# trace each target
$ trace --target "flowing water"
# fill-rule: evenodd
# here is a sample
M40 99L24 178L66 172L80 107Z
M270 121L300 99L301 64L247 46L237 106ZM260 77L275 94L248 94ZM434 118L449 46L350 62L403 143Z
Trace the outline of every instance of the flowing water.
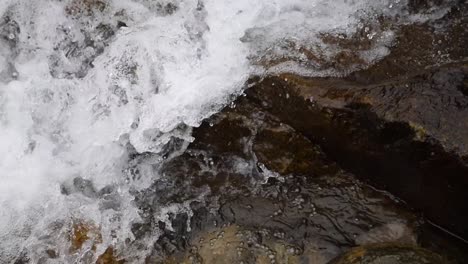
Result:
M55 245L61 261L71 262L86 258L84 249L80 254L69 254L67 231L77 221L99 226L99 245L92 250L102 253L109 245L122 250L137 238L130 227L142 220L142 211L135 203L135 193L147 190L161 176L159 170L166 160L181 154L192 140L191 129L228 104L246 88L245 82L250 76L290 72L313 76L341 75L370 65L388 54L395 39L395 27L407 23L416 23L443 15L445 9L430 9L420 14L411 13L405 0L380 1L348 0L172 0L0 0L0 263L12 263L25 253L33 263L37 263L46 245ZM331 62L345 49L326 38L335 40L352 38L357 34L367 43L365 48L352 51L355 62L344 67L337 67ZM167 213L186 210L185 202L158 209L156 219L167 220ZM151 237L136 255L145 256L160 231L154 229Z

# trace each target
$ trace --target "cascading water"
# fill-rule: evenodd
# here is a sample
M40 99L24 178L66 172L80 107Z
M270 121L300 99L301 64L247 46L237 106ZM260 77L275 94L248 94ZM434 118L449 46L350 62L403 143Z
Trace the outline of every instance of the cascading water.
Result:
M159 176L158 169L165 160L182 152L192 140L191 128L199 125L202 120L217 112L245 89L245 84L250 76L288 72L314 76L342 75L367 66L387 55L395 37L394 29L380 24L378 20L383 18L399 23L409 23L442 14L443 10L435 10L429 14L409 14L406 1L324 0L234 0L116 0L112 1L96 0L0 0L0 7L0 231L0 263L12 263L25 253L34 264L39 261L44 248L54 244L60 257L57 263L93 259L84 253L95 245L86 244L80 254L69 254L66 232L77 221L99 226L99 244L95 250L100 254L110 245L124 253L130 242L136 239L130 227L141 220L141 212L134 202L136 193L147 189ZM359 31L369 44L366 49L351 51L356 60L344 69L329 63L344 49L325 41L327 35L337 39L353 37ZM159 209L157 218L163 220L168 211L187 210L182 205ZM147 247L129 254L144 256L158 234L156 229ZM131 156L149 154L147 159L132 159Z

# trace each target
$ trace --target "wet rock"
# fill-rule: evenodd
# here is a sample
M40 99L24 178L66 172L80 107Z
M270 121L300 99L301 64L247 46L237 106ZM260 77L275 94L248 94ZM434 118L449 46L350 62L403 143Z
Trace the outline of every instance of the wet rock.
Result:
M324 79L308 79L285 74L284 79L274 79L270 81L278 83L274 85L291 87L292 91L307 100L311 100L320 107L325 107L355 111L360 110L375 113L378 117L388 123L406 123L414 132L417 140L424 141L430 138L436 140L449 152L455 152L462 157L468 155L468 139L464 132L468 125L468 98L461 92L466 89L466 78L468 78L468 66L464 64L456 64L433 69L422 73L388 82L371 85L363 85L348 81Z
M96 244L102 243L102 239L99 228L91 224L78 221L72 225L72 229L70 233L70 239L71 245L70 249L73 253L83 248L86 242L92 244L91 248L94 250L96 249Z
M86 16L90 16L96 13L97 12L101 12L106 8L107 4L105 1L97 0L73 0L66 8L67 15L68 14L74 16L78 16L82 15Z
M458 8L452 8L440 21L404 27L398 34L398 42L389 57L369 68L352 74L346 78L307 78L291 75L272 76L261 79L252 78L247 95L237 100L235 109L228 107L193 131L194 141L182 155L170 157L158 171L161 176L148 191L144 191L136 200L143 212L144 223L135 228L138 237L149 235L155 226L162 232L147 263L324 263L355 246L371 247L376 243L395 243L402 257L407 257L406 248L420 252L412 246L421 245L436 248L420 240L428 235L421 227L431 222L409 210L405 203L389 193L377 190L357 178L386 189L406 201L432 220L462 235L465 230L466 214L467 160L464 156L466 123L466 65L457 61L465 57L463 48L455 47L443 51L454 63L441 66L436 64L446 62L445 57L438 53L443 45L431 45L440 40L465 41L460 27L463 15ZM359 43L363 51L372 44L351 39L340 41L332 36L323 36L326 43L348 50ZM346 68L362 62L345 51L333 58L336 62L325 67ZM448 36L435 30L439 24L451 22L449 31L461 33ZM448 252L452 245L438 240L439 251ZM164 220L157 217L162 207L179 209L166 212ZM325 63L311 51L307 56L319 64ZM378 257L391 252L391 248L371 253ZM462 264L463 257L456 256L454 262Z
M121 260L114 256L114 251L112 247L109 247L103 254L99 256L96 262L96 264L123 264L126 262L123 260Z
M398 40L390 55L367 69L357 71L344 78L307 78L289 74L258 79L252 78L246 98L240 99L237 105L242 105L247 101L276 118L281 123L293 129L319 148L335 165L381 188L388 190L422 212L439 227L467 239L468 231L465 224L468 220L467 194L468 182L468 138L465 133L468 129L467 79L468 69L465 62L467 55L465 45L447 45L447 43L464 43L468 41L465 16L467 5L462 3L434 3L422 9L441 4L449 11L439 19L430 22L405 26L397 33ZM280 145L282 150L286 144L294 149L294 143L289 143L275 128L275 135L267 130L263 132L265 138L275 138L271 145L265 144L255 148L259 152L257 157L265 161L270 169L288 174L288 152L277 151L277 156L271 150ZM325 42L344 48L358 44L347 39L342 40L329 36L323 36ZM380 231L385 230L384 225L382 230L374 230L374 239L378 240ZM261 135L256 142L261 142ZM296 150L291 153L302 153ZM406 233L401 229L398 233Z
M77 220L72 224L69 236L70 246L70 253L75 254L81 254L82 256L79 260L87 263L91 263L92 259L96 259L96 264L122 264L126 261L120 258L112 246L108 247L103 253L98 256L96 255L97 248L103 241L100 228L91 223L88 223ZM51 260L60 257L54 249L47 249L46 253Z
M18 36L20 32L20 28L17 22L7 15L0 18L0 82L8 82L14 80L18 78L18 73L13 62L18 54L16 47L19 40Z
M46 249L46 254L47 254L49 258L53 259L57 258L57 253L56 251L52 249L48 249L47 251Z
M330 262L329 264L352 264L356 263L363 264L401 264L439 264L450 263L440 256L430 251L421 248L399 244L375 244L373 245L358 247L351 250L342 256Z
M162 15L171 15L175 12L177 11L178 7L175 3L171 2L165 4L159 3L156 4L156 5L158 12Z
M99 23L93 28L87 30L83 30L81 40L77 41L67 28L57 29L57 35L62 35L63 40L57 44L55 48L58 52L52 54L49 58L51 75L56 78L83 78L93 66L93 62L97 57L103 53L105 48L109 43L117 30L117 26L103 23ZM90 26L83 22L82 24L77 23L79 28L86 28ZM79 66L70 66L70 61L75 63Z
M416 245L415 235L414 231L406 225L399 223L387 223L372 229L368 232L356 238L356 244L362 245L378 243L397 241L398 242L409 245Z
M220 262L223 256L232 256L232 261L249 263L269 259L267 254L253 250L243 258L235 258L237 247L230 245L241 242L217 237L225 226L235 225L237 229L250 232L250 237L255 237L258 244L278 248L290 246L298 250L291 263L325 263L350 247L386 242L396 242L415 245L420 243L418 238L421 221L396 198L360 182L349 171L364 179L377 180L384 176L396 182L392 187L418 195L434 208L446 210L432 203L441 196L440 192L430 192L438 196L429 198L413 190L420 182L411 177L422 177L432 170L436 177L435 165L420 168L408 161L422 159L419 153L412 159L407 160L414 150L428 154L432 162L446 154L444 148L433 141L419 135L422 131L401 121L387 120L372 109L373 105L355 102L365 89L380 89L378 85L363 87L344 81L334 83L289 76L267 78L247 91L247 96L238 100L236 108L227 108L206 122L193 133L195 140L184 154L169 161L162 169L164 177L155 184L159 194L148 207L154 208L177 201L191 200L193 215L190 219L190 233L184 229L183 221L172 221L178 231L163 228L165 234L158 244L165 256L152 259L157 263L170 260L176 263ZM284 261L291 257L275 257L274 261ZM313 100L305 95L315 92ZM452 82L460 82L460 78L452 78ZM437 76L437 70L427 76ZM414 84L416 91L421 84ZM457 173L457 167L450 169ZM218 235L211 233L214 228ZM192 246L199 250L194 253ZM440 68L442 72L450 68ZM452 156L444 156L450 161Z
M246 229L237 225L230 225L223 228L216 228L194 239L198 239L199 243L191 249L190 253L182 258L179 263L253 263L257 263L261 264L266 263L324 263L324 257L318 252L313 250L312 245L304 245L305 249L301 249L297 246L291 245L278 241L274 237L258 236L254 231Z
M417 72L423 71L428 67L450 63L464 61L468 55L467 49L465 48L468 44L468 31L465 29L468 22L468 17L465 15L468 10L468 5L463 1L415 0L409 2L409 11L415 13L430 13L438 10L440 11L446 8L448 11L442 18L427 22L404 25L398 29L394 29L396 33L395 45L391 49L390 54L366 69L354 72L344 78L363 84L370 84L377 83L397 77L401 77L410 76Z
M155 252L164 252L165 257L153 256L150 261L157 263L168 261L172 263L224 263L228 262L263 263L324 263L350 247L375 241L403 241L415 244L418 219L392 196L379 192L356 180L354 176L345 172L325 154L319 145L314 143L280 120L247 100L242 100L236 108L229 108L207 121L198 129L194 131L195 142L188 147L186 153L169 161L162 169L163 177L155 183L154 188L159 188L148 207L153 209L179 202L194 200L190 205L193 215L190 219L190 233L186 228L187 215L179 214L171 217L172 230L159 223L163 234L158 241ZM241 242L246 246L239 256L238 249ZM210 190L209 194L202 196L203 190ZM240 234L234 237L232 233Z
M17 43L19 41L18 36L20 32L20 28L17 22L9 17L10 16L4 16L0 21L0 36L3 40L7 42L9 46L13 48Z
M283 123L288 124L318 145L344 169L354 173L364 179L369 179L375 184L390 191L424 212L433 221L466 237L468 232L464 223L468 220L467 205L463 202L468 198L465 191L468 186L467 146L468 140L464 132L468 129L467 97L460 91L460 87L464 87L467 70L466 66L457 64L434 69L422 74L416 75L411 79L396 80L381 84L365 86L343 80L315 79L308 79L290 75L267 78L247 91L248 99L254 102L260 107L278 117Z
M407 2L411 13L417 13L422 11L427 10L431 8L440 8L442 4L449 2L451 1L437 0L411 0ZM459 2L461 2L462 1L457 1ZM452 1L455 2L457 2L456 1Z
M387 239L392 241L405 240L415 242L415 235L408 226L415 225L417 220L409 213L399 209L396 202L356 182L350 177L339 175L340 176L316 178L312 180L287 178L284 183L278 182L269 186L263 186L258 195L247 197L238 197L228 201L221 206L220 212L224 220L255 230L266 229L284 243L300 245L310 244L315 246L315 250L320 252L324 259L329 259L342 250L354 245L367 243L379 236L376 227L380 228L380 239ZM387 224L387 229L379 226ZM395 225L404 230L398 231Z
M313 144L303 136L298 134L288 125L280 124L279 125L265 128L257 133L253 145L253 149L259 161L266 165L270 169L282 175L287 175L293 173L296 175L315 175L334 174L338 170L337 166L326 161L326 157L324 156L322 151L318 146Z

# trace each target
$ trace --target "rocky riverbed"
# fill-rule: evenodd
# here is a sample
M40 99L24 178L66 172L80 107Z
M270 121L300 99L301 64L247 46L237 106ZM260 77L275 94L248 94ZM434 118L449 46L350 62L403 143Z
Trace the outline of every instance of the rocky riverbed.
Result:
M375 17L353 33L345 35L328 32L319 35L324 47L302 47L293 42L282 43L280 56L268 54L251 59L266 69L265 74L249 77L244 93L228 98L232 102L197 126L180 123L167 134L154 130L153 142L165 141L159 152L138 148L127 133L119 138L127 165L123 170L127 182L137 181L152 173L156 175L145 188L129 188L128 193L138 211L139 220L131 223L131 238L119 241L119 233L108 228L122 225L125 213L98 218L109 225L73 216L71 221L58 220L48 224L40 235L17 255L13 263L62 263L67 260L82 263L311 263L316 264L393 263L397 264L442 263L464 264L468 258L468 105L468 4L464 1L408 0L408 14L436 17L422 22L407 21L396 23L399 17ZM86 57L73 72L56 65L50 69L55 78L84 78L93 67L92 62L101 55L118 30L132 23L119 20L117 24L97 27L97 40L86 39L67 54L77 60ZM118 212L126 205L118 184L103 187L82 174L60 184L60 193L65 197L84 197L84 201L97 200L99 210ZM73 1L65 12L77 21L106 9L106 1ZM301 62L315 72L334 72L333 77L316 76L277 70L286 61ZM370 53L390 31L396 33L387 55L375 60L369 60ZM178 5L170 2L151 7L161 16L169 16L178 11ZM13 82L18 77L14 65L9 62L8 72L0 72L4 82ZM2 35L2 41L13 47L7 57L16 59L16 40ZM125 72L138 86L138 64L125 68ZM111 89L120 98L119 105L127 105L128 99L119 84ZM241 37L244 44L257 38L253 29ZM90 57L78 50L96 45L96 53ZM0 26L21 30L10 19ZM203 5L198 4L196 18L204 17ZM138 129L140 119L132 123L132 129ZM65 58L49 57L58 63ZM190 40L198 36L190 30Z
M401 28L398 44L384 60L371 67L342 78L310 78L287 74L252 80L246 95L195 131L195 142L190 146L182 164L174 161L181 177L189 177L195 186L209 185L216 198L216 210L212 215L203 205L191 220L193 233L173 247L169 259L175 263L325 263L354 247L359 247L329 263L463 263L466 258L468 233L465 224L468 220L465 191L468 186L467 148L468 136L467 58L466 5L459 5L437 22ZM240 169L249 171L248 178L235 172ZM215 169L216 173L207 173L204 165ZM336 45L351 45L345 40L339 40ZM416 246L439 252L442 257Z

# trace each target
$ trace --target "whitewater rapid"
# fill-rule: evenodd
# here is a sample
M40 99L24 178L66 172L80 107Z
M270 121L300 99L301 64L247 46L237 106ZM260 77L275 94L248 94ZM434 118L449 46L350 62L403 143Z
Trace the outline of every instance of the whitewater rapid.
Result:
M134 192L148 188L159 177L157 167L171 156L181 153L192 140L191 129L229 103L245 89L245 84L250 76L288 72L316 76L340 75L370 65L388 54L395 37L394 29L379 27L377 18L384 16L404 24L423 19L424 15L409 15L406 1L324 0L117 0L113 1L83 0L0 0L0 207L0 263L14 262L20 252L26 252L34 262L45 242L43 235L51 236L48 243L66 244L65 230L70 223L78 219L99 226L103 241L96 251L102 253L109 244L120 249L135 238L130 227L140 220L140 213L134 202ZM339 47L331 47L321 39L324 33L345 38L363 30L372 44L367 50L355 51L364 65L355 65L343 71L309 62L304 50L320 51L323 57L332 58L340 51ZM154 153L153 159L143 164L129 164L129 156L139 153ZM87 194L88 182L97 190L111 189L110 195ZM184 142L174 150L167 147L173 141ZM59 251L66 261L68 248L64 246ZM162 220L166 211L181 209L176 207L160 211ZM138 166L138 175L134 174L130 166ZM282 63L270 64L279 57Z

